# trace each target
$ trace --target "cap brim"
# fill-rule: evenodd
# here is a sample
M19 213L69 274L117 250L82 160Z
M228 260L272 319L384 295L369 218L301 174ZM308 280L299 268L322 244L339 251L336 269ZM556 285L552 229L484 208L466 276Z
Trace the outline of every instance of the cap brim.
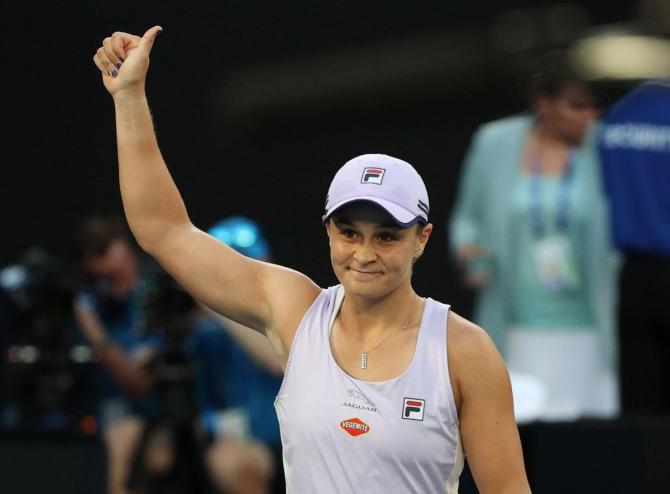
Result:
M403 228L406 228L418 223L427 223L427 218L422 216L418 216L404 208L390 201L375 197L364 196L347 199L332 206L322 217L323 224L340 209L345 206L357 202L366 202L371 203L380 207L387 213L388 213L397 225Z

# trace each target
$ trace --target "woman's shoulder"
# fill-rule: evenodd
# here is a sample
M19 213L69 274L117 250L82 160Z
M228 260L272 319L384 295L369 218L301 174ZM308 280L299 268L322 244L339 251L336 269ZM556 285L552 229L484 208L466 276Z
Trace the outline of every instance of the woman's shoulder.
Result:
M497 366L502 360L500 353L492 339L486 330L454 312L449 312L447 338L448 355L451 368L460 374L473 372L477 373L493 365Z
M506 370L503 360L492 339L484 329L450 310L448 321L447 342L449 370L457 406L460 414L460 405L464 396L470 396L481 391L483 386L489 386L493 382L499 383L506 374Z
M476 132L476 137L481 140L491 140L506 139L513 135L517 135L526 131L531 124L533 118L531 115L522 113L509 116L484 123L479 126Z
M475 356L483 350L488 351L495 350L495 346L489 334L481 327L465 318L450 310L448 318L448 342L451 349L460 355L469 356Z
M311 313L315 314L324 312L328 314L332 313L340 304L344 296L344 289L342 285L338 284L324 288L320 288L306 310L303 319Z

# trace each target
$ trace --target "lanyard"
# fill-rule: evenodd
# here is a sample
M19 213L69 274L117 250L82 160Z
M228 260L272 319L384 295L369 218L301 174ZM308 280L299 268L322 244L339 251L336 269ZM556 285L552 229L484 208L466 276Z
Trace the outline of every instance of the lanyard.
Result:
M541 199L541 183L540 178L542 175L542 155L538 152L535 156L532 163L530 187L530 217L531 229L535 237L541 237L546 233L545 229ZM568 155L566 165L566 169L562 177L559 191L556 223L559 231L563 232L567 229L568 221L568 212L570 204L570 198L569 191L572 181L573 170L574 150L570 149Z

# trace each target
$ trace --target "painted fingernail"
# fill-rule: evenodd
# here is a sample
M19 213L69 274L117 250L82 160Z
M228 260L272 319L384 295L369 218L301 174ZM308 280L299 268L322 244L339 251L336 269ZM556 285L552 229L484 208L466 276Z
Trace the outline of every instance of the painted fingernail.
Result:
M119 69L120 69L122 65L122 61L121 63L120 61L116 63L115 66Z
M119 57L119 59L121 62L125 62L125 58L123 57Z
M115 70L112 70L111 73L113 77L116 77L118 74L119 73Z

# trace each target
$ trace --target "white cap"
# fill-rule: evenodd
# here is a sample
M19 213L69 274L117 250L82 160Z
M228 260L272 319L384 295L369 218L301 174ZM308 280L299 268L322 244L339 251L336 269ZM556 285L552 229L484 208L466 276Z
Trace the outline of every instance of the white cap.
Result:
M383 154L367 154L353 158L340 168L331 182L326 200L325 213L322 218L325 223L339 208L356 201L366 201L374 203L386 211L400 227L408 227L418 223L427 224L429 208L428 194L424 183L417 171L408 162Z

